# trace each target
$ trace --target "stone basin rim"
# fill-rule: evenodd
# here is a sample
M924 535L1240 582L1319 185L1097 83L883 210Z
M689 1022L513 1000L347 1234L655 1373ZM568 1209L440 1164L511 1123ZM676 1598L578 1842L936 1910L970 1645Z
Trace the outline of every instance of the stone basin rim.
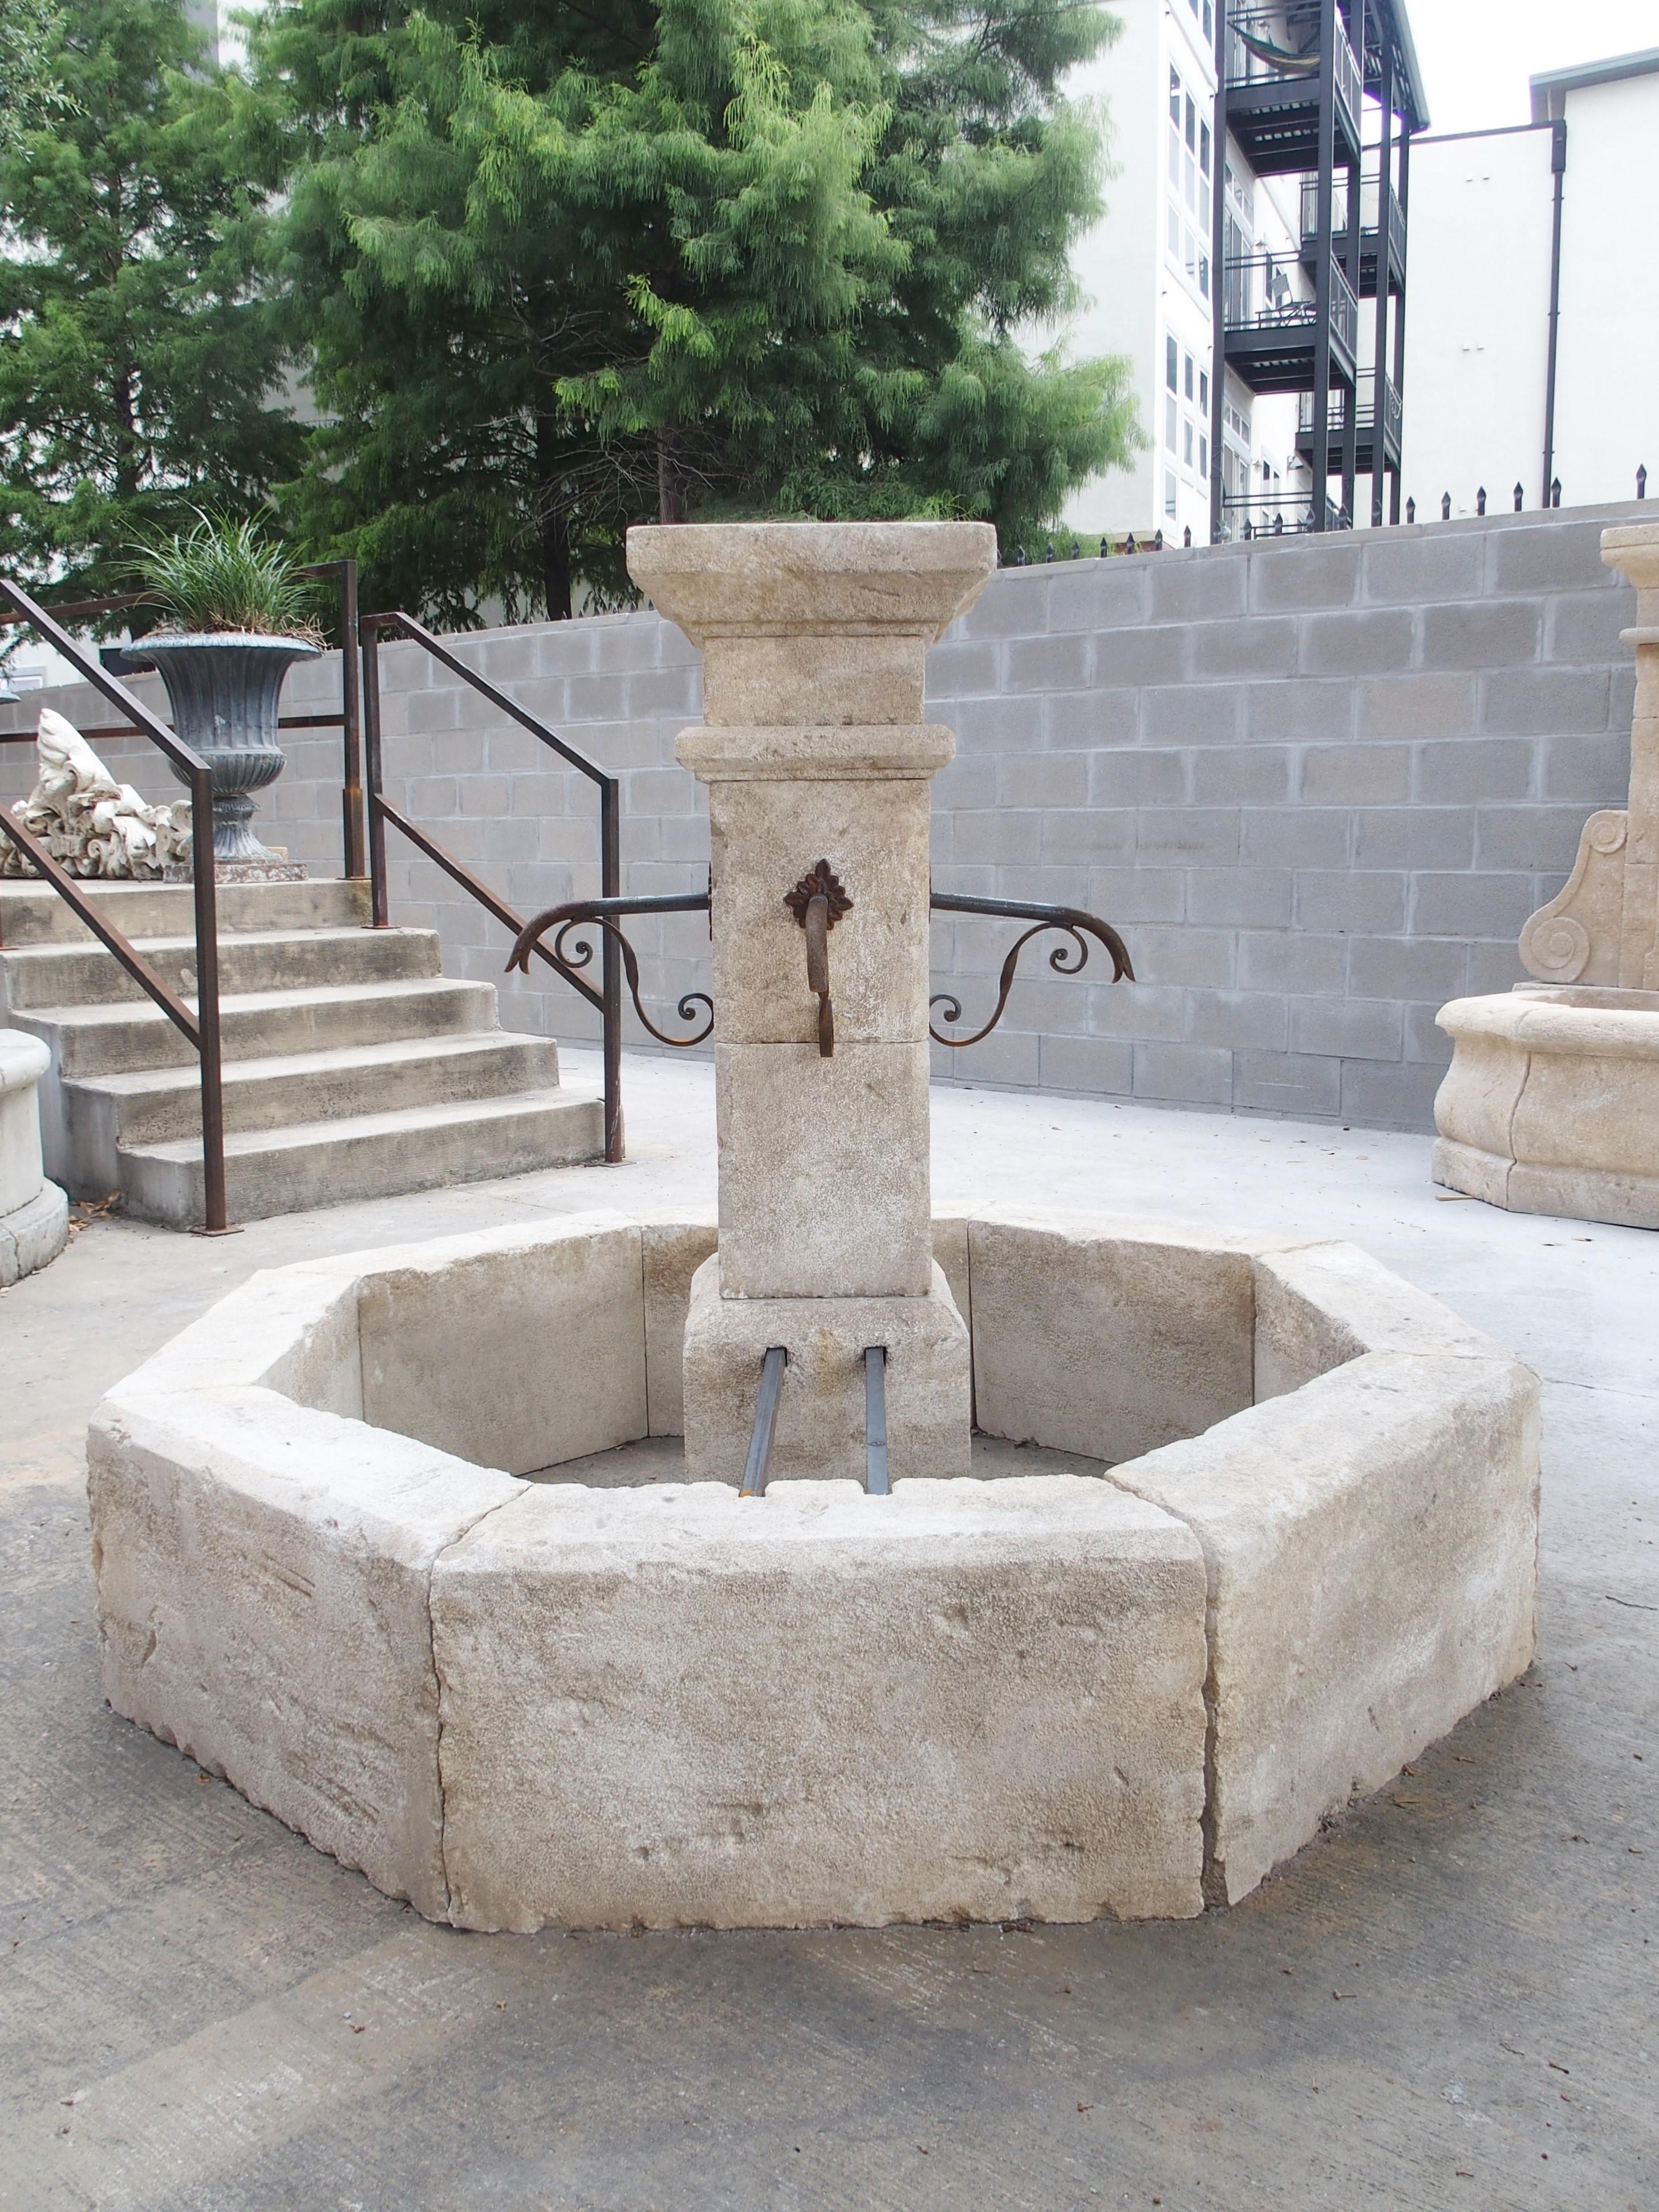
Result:
M640 1285L637 1339L672 1352L673 1287L712 1247L714 1226L593 1213L296 1265L253 1278L107 1396L88 1438L105 1688L112 1704L427 1916L466 1927L877 1924L915 1919L1181 1916L1243 1897L1356 1795L1376 1787L1530 1661L1536 1540L1536 1380L1496 1344L1350 1246L986 1208L935 1222L936 1246L975 1319L981 1426L1018 1431L1054 1393L1054 1374L997 1353L998 1315L1030 1313L1028 1279L1065 1291L1034 1325L1061 1331L1079 1389L1134 1356L1135 1289L1169 1273L1170 1308L1249 1322L1191 1385L1218 1416L1091 1476L898 1479L892 1499L866 1499L853 1483L783 1480L760 1502L713 1482L618 1490L532 1483L361 1417L364 1401L421 1369L420 1327L461 1284L479 1325L568 1278L603 1319L605 1280ZM757 1633L781 1650L834 1653L831 1680L768 1680L777 1709L730 1696L732 1652ZM640 1372L630 1417L674 1434Z

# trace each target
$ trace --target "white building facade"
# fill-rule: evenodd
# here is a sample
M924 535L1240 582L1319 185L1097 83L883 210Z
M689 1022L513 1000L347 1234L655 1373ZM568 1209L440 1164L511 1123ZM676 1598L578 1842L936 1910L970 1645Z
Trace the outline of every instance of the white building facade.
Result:
M1313 509L1312 325L1319 289L1304 177L1318 161L1316 117L1337 95L1318 76L1322 43L1347 55L1354 138L1385 48L1395 70L1405 18L1397 0L1371 0L1371 30L1357 0L1113 0L1123 32L1102 57L1073 76L1069 91L1103 101L1109 119L1107 215L1074 249L1073 268L1089 302L1069 331L1079 354L1115 353L1130 360L1146 447L1129 465L1083 485L1068 501L1061 527L1080 537L1209 542L1218 514L1221 534L1305 524ZM1230 128L1218 148L1216 121L1278 84L1301 105L1305 156L1285 143L1255 160ZM1281 360L1264 375L1259 354L1229 365L1234 325L1303 327L1307 374ZM1361 192L1366 252L1358 265L1375 264L1376 143ZM1408 71L1388 79L1412 123L1425 119L1412 57ZM1346 222L1346 173L1328 136L1323 157L1334 181L1335 227ZM1372 315L1361 301L1358 337L1344 357L1348 373L1363 375ZM1331 399L1331 438L1352 392ZM1252 147L1274 135L1251 114ZM1219 66L1228 72L1229 102L1218 102ZM1362 383L1356 411L1363 429L1368 403ZM1356 501L1369 518L1369 489Z
M1659 48L1532 79L1533 123L1510 129L1420 139L1413 144L1411 311L1407 329L1404 475L1419 518L1474 513L1482 489L1492 508L1510 507L1518 483L1525 507L1541 506L1558 481L1565 505L1631 499L1640 469L1659 466L1659 286L1650 275L1652 210L1659 201Z

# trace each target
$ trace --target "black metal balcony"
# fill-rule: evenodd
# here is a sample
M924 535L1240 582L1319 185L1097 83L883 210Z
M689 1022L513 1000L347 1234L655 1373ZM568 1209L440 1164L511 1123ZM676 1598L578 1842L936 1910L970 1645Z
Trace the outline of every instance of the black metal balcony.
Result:
M1316 495L1313 492L1282 491L1230 495L1224 499L1222 535L1227 541L1310 533L1315 529ZM1324 529L1329 531L1352 527L1351 519L1336 501L1324 498Z
M1314 384L1318 319L1315 300L1296 295L1294 281L1303 275L1298 264L1267 252L1229 259L1224 266L1223 301L1225 359L1228 366L1257 393L1310 391ZM1333 264L1331 273L1331 376L1335 383L1351 386L1355 377L1358 317L1358 301L1340 269Z
M1376 464L1376 373L1373 368L1360 371L1356 385L1356 472L1360 475L1372 474ZM1382 377L1382 467L1398 469L1401 453L1401 407L1399 395L1389 379ZM1340 475L1344 466L1343 441L1347 420L1348 392L1340 388L1332 390L1328 428L1327 474ZM1314 464L1314 394L1310 391L1301 395L1295 449L1311 467Z
M1386 234L1388 280L1390 290L1397 295L1404 290L1406 262L1406 222L1391 183L1381 188L1376 175L1362 179L1360 207L1361 222L1358 294L1362 298L1376 298L1379 248ZM1302 183L1300 223L1302 258L1310 270L1317 264L1317 176L1307 176ZM1352 284L1353 273L1347 269L1348 194L1346 177L1339 175L1333 182L1333 253ZM1379 221L1379 197L1385 201Z
M1227 126L1257 176L1284 174L1318 168L1320 155L1320 17L1318 6L1305 0L1279 0L1279 3L1228 11L1225 46L1225 98ZM1339 20L1334 64L1336 158L1340 164L1360 157L1362 100L1360 70L1352 47Z

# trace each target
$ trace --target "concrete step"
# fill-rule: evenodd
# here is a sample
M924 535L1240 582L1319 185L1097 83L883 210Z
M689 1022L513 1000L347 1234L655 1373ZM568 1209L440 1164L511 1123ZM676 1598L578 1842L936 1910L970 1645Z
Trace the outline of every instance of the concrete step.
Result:
M221 995L435 975L441 972L440 941L436 932L410 929L375 930L349 927L220 935L219 951ZM0 951L0 1003L11 1010L144 1001L147 995L110 953L94 940ZM136 946L170 987L182 994L196 989L196 949L193 937L138 939Z
M226 1145L228 1209L232 1221L244 1221L330 1205L538 1170L596 1158L603 1153L603 1110L600 1100L554 1088L496 1099L413 1107L228 1136ZM132 1216L178 1227L201 1221L204 1210L202 1156L198 1139L121 1148L119 1183Z
M367 926L370 919L369 885L365 878L321 878L293 884L216 885L216 911L222 933ZM109 883L87 881L78 885L94 905L127 938L193 937L193 888L152 882ZM98 940L52 888L29 880L0 880L0 946L9 949L52 943L83 944Z
M495 1031L496 1004L494 985L435 977L227 995L221 999L222 1046L225 1060L272 1057L413 1037ZM144 1000L137 1004L22 1009L11 1018L12 1025L41 1036L54 1054L53 1079L64 1081L142 1069L197 1066L195 1050L161 1008Z
M420 1106L498 1099L515 1092L553 1091L559 1084L558 1047L553 1039L501 1031L483 1031L226 1062L223 1076L224 1122L228 1132L251 1132ZM194 1062L179 1069L148 1069L73 1080L64 1085L64 1110L89 1158L75 1176L76 1188L111 1188L116 1149L199 1137L200 1077Z

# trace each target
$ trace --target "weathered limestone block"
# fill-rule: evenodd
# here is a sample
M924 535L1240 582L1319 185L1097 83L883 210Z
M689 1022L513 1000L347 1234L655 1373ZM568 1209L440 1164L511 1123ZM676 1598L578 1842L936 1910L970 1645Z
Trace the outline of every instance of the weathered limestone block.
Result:
M1176 1225L1119 1224L1083 1217L1000 1209L969 1223L976 1420L987 1433L1116 1462L1197 1432L1251 1403L1253 1284L1251 1256Z
M1659 1224L1659 526L1641 523L1603 532L1601 557L1638 586L1638 624L1623 635L1637 649L1637 682L1628 806L1589 817L1572 874L1560 893L1530 918L1520 938L1521 957L1537 981L1510 996L1458 1000L1441 1010L1437 1022L1454 1039L1454 1058L1436 1100L1435 1180L1505 1207L1657 1228Z
M1380 1784L1529 1663L1534 1644L1539 1385L1531 1371L1504 1358L1367 1354L1196 1437L1115 1468L1111 1480L1179 1516L1203 1545L1210 1585L1208 1897L1234 1903L1315 1834L1322 1819Z
M876 1345L886 1348L885 1394L892 1476L966 1477L970 1467L969 1334L941 1269L933 1266L931 1292L925 1297L732 1299L721 1296L719 1255L704 1261L694 1278L684 1338L684 1409L687 1478L736 1483L741 1479L755 1416L763 1361L768 1347L781 1344L787 1352L772 1462L775 1479L842 1477L864 1482L866 1441L864 1351Z
M717 1132L720 1146L720 1249L724 1293L729 1297L926 1297L932 1261L928 1184L927 1048L924 1043L839 1044L833 1060L821 1060L815 1044L715 1045Z
M985 523L781 523L635 528L628 533L629 573L658 608L703 649L705 715L708 724L914 723L921 720L923 655L951 619L975 599L996 563L995 532Z
M432 1577L433 1642L444 1689L441 1753L452 1918L466 1927L878 1924L927 1919L1189 1915L1199 1911L1203 1770L1204 1571L1196 1544L1178 1522L1091 1479L1066 1477L985 1483L899 1482L891 1498L870 1500L848 1484L791 1483L747 1502L717 1486L530 1491L447 1551Z
M104 1692L115 1710L180 1749L384 1890L439 1919L447 1912L437 1760L438 1694L430 1642L427 1588L437 1557L477 1520L514 1498L523 1486L400 1437L364 1430L259 1387L173 1392L149 1385L143 1370L103 1401L88 1431L89 1486Z
M42 1042L26 1031L0 1028L0 1289L47 1263L63 1249L68 1236L68 1200L64 1190L44 1178L38 1085L51 1066L51 1052Z
M648 1432L641 1231L622 1215L591 1212L524 1228L447 1237L375 1255L359 1293L364 1419L483 1464L523 1474L642 1437ZM488 1357L456 1357L457 1345L489 1346Z
M130 1381L152 1395L264 1387L308 1408L362 1419L363 1409L358 1317L359 1277L374 1261L366 1254L258 1272L171 1340Z
M1257 1404L1283 1395L1368 1352L1395 1352L1507 1358L1504 1347L1351 1243L1331 1242L1260 1253L1255 1260L1255 1398Z
M652 1437L684 1435L684 1351L687 1316L694 1276L717 1249L717 1230L712 1219L702 1224L641 1224L648 1431Z
M925 1042L927 1035L930 791L927 781L913 778L883 781L815 781L784 787L740 779L715 781L710 789L713 978L717 1042L732 1043L797 1042L817 1046L818 1004L807 985L805 933L786 904L785 896L822 855L830 857L853 904L829 934L836 1055L848 1044L875 1042Z

